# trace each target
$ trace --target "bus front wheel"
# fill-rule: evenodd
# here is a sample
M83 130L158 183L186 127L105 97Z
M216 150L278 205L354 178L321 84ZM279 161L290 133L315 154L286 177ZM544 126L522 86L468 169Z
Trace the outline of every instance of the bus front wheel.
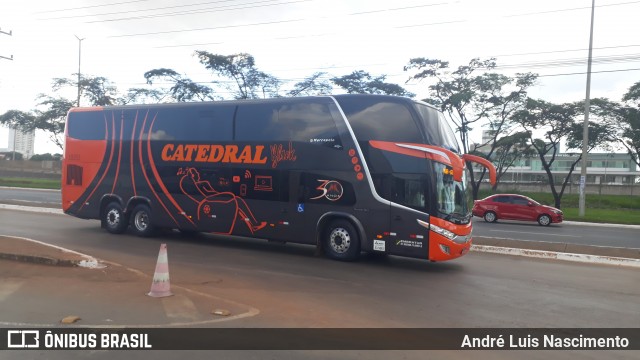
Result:
M144 204L140 204L135 206L131 214L131 226L134 233L139 236L144 237L148 237L154 235L154 227L151 222L152 218L150 208Z
M340 219L332 221L326 229L323 239L323 246L325 254L330 258L343 261L352 261L356 259L360 252L360 243L358 234L354 226L347 220Z

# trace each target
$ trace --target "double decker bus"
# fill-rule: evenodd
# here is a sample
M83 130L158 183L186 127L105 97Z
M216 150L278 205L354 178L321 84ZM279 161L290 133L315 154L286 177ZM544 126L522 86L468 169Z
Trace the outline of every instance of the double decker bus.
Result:
M202 232L316 245L329 257L338 260L354 260L362 251L442 261L457 258L470 249L472 239L471 206L466 161L478 162L489 169L491 181L495 183L495 169L487 160L461 153L454 134L441 113L426 103L405 98L379 95L337 95L315 97L83 108L71 108L66 121L62 185L62 205L64 213L85 219L98 219L108 232L118 234L128 231L140 236L152 236L157 229L176 229L186 233Z

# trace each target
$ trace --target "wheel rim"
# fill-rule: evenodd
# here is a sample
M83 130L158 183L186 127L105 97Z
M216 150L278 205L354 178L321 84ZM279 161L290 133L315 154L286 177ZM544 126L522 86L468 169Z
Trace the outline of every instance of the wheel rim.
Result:
M106 222L108 226L113 228L118 226L120 222L120 212L116 209L111 209L107 212L106 221Z
M140 212L137 212L134 218L134 224L136 228L140 231L144 231L148 228L149 224L149 217L147 213L143 211L138 211Z
M334 252L341 254L347 252L351 244L351 238L349 233L346 229L342 228L336 228L331 231L330 237L330 245Z
M540 217L540 223L543 225L548 225L550 222L550 218L547 216L545 215Z
M489 222L493 222L495 219L495 215L493 213L489 212L490 213L485 214L485 219Z

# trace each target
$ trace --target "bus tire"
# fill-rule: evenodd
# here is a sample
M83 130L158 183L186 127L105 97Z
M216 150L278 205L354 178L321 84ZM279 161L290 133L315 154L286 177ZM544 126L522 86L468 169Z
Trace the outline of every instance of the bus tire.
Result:
M125 232L128 226L128 222L120 204L116 202L110 202L104 209L102 215L102 222L103 226L109 233L116 234L121 234Z
M142 237L149 237L153 235L156 230L152 224L152 216L150 208L145 204L137 204L134 208L131 214L131 227L135 235Z
M330 222L325 231L323 237L323 248L325 253L329 258L342 261L352 261L356 259L360 253L360 242L358 234L354 226L349 221L342 219L338 219Z

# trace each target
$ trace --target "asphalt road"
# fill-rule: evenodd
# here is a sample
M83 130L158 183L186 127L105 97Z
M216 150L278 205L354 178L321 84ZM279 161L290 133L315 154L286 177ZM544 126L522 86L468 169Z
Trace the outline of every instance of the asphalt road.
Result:
M0 187L0 203L4 203L28 206L39 206L57 208L61 208L61 195L60 190L28 189Z
M637 327L640 322L640 272L632 268L562 262L472 252L457 261L441 263L394 257L383 259L365 258L355 263L343 263L315 256L313 247L289 244L284 245L255 240L200 236L187 240L175 232L154 238L139 238L129 235L111 235L100 229L98 221L86 221L67 216L0 210L0 233L31 238L85 253L149 275L153 273L160 243L167 243L172 285L195 289L258 310L259 314L221 323L214 326L239 327L508 327ZM0 306L7 300L17 304L41 301L40 312L21 314L21 305L11 306L11 313L3 312L1 318L24 316L37 323L46 310L57 306L61 291L81 291L77 299L85 311L90 310L84 300L96 287L111 294L103 301L127 310L139 304L148 288L142 288L134 298L122 299L120 293L127 284L122 278L114 283L100 281L97 274L94 282L80 287L67 283L71 277L59 282L42 281L50 285L40 288L22 287L15 296L5 295ZM222 352L223 358L348 358L352 359L425 358L425 352ZM479 352L472 356L480 358L547 358L552 353L544 352ZM8 352L5 358L69 358L69 352L38 353ZM600 358L604 352L553 352L553 358ZM175 358L175 353L138 353L136 359ZM91 352L76 357L101 359L113 358L114 352ZM472 353L437 352L435 357L452 358L468 358ZM634 358L631 352L607 353L618 358ZM189 358L209 358L202 352L193 352ZM105 312L101 306L96 312Z
M475 236L515 239L517 240L559 242L575 244L640 249L640 228L592 224L570 223L552 224L548 226L541 226L534 222L508 221L499 221L495 223L487 223L483 219L474 217L473 222L473 231Z
M505 238L517 240L540 241L556 242L613 247L632 248L640 248L640 229L593 225L587 226L580 224L553 224L548 227L543 227L534 222L499 221L495 223L486 223L482 218L474 218L474 235L486 237ZM56 208L61 208L61 196L59 190L37 190L4 188L0 187L0 203L30 206L40 206Z

